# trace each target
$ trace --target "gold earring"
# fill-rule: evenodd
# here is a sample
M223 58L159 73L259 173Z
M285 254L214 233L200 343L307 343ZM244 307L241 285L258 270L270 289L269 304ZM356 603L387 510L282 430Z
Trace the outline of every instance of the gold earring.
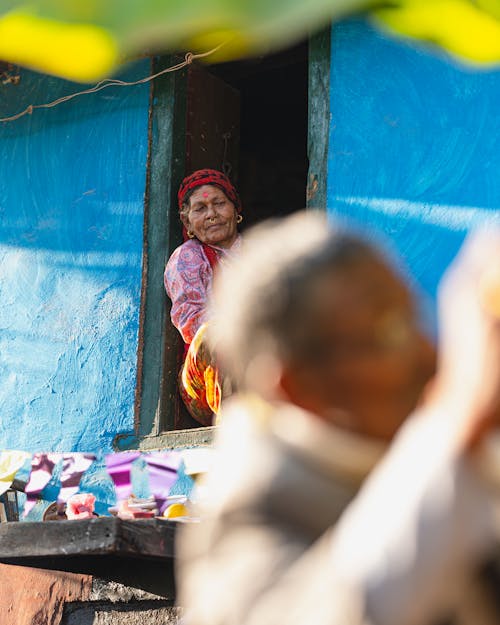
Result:
M243 220L243 216L240 214L239 213L236 220L237 224L240 224Z
M187 231L187 236L191 239L195 238L195 236L191 231Z

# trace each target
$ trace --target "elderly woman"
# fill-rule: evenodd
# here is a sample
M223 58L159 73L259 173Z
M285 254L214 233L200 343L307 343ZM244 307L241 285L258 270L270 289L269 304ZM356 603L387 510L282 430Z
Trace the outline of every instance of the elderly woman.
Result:
M239 248L240 242L237 226L242 220L240 199L235 188L226 175L216 170L204 169L195 172L185 178L179 188L178 197L180 216L187 240L173 252L166 266L164 277L165 288L172 302L171 321L180 333L185 344L185 360L179 380L180 393L191 415L203 425L209 425L218 411L221 398L221 382L219 372L203 340L207 321L206 306L211 287L214 270Z

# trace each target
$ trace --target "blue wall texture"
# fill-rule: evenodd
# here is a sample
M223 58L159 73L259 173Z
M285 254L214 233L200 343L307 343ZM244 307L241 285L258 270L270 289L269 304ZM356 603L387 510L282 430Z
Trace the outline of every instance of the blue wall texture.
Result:
M328 207L331 214L351 220L377 237L381 234L403 258L415 279L431 297L435 297L436 285L443 271L455 254L466 232L477 224L497 220L500 206L500 116L497 111L500 100L500 72L471 71L413 45L393 40L361 21L347 21L332 28L331 71L331 129L328 166Z
M141 277L144 197L147 159L149 86L113 87L92 95L85 95L46 110L38 110L16 121L0 124L0 392L0 449L109 451L115 434L133 429L133 408L136 374ZM48 102L66 94L81 90L81 86L22 70L20 85L0 85L0 116L12 115L30 104ZM132 80L149 74L149 63L146 59L129 68L122 78Z

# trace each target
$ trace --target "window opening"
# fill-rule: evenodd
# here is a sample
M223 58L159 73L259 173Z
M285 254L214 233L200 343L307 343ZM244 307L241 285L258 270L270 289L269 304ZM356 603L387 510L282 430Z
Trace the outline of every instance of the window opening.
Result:
M207 66L193 66L188 74L186 124L186 174L200 168L209 167L225 170L239 190L242 201L244 218L242 229L270 217L284 215L305 208L308 167L307 148L308 116L308 44L305 42L281 52L252 59ZM188 414L178 396L174 410L174 429L200 427Z

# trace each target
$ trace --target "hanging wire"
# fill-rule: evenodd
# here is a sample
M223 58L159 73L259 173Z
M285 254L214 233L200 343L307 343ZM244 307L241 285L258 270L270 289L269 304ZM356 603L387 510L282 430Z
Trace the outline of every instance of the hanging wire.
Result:
M9 117L0 118L0 122L7 122L14 121L28 114L32 114L35 109L43 109L52 108L62 103L83 95L91 94L112 86L132 86L146 83L155 79L165 74L178 71L189 65L195 60L209 56L218 51L225 43L225 41L216 47L206 52L196 54L189 52L185 55L184 61L156 73L135 81L125 81L118 79L105 79L90 88L64 96L48 103L38 104L31 104L22 111Z

